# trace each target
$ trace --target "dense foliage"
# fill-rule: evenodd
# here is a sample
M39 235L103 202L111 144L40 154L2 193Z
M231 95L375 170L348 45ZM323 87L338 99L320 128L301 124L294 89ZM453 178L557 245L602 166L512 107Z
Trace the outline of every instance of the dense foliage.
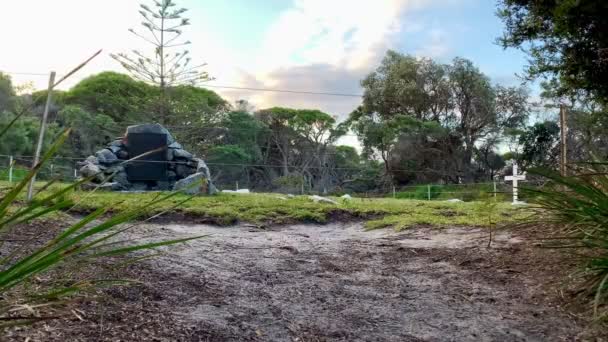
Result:
M454 182L487 179L495 174L494 162L489 155L500 141L495 137L508 128L522 127L529 115L527 90L523 88L506 88L499 85L492 85L489 78L468 60L456 57L451 64L441 64L429 59L419 59L390 50L379 67L362 81L365 92L362 105L351 114L347 122L362 142L366 156L378 156L383 160L386 172L384 181L388 184L416 182ZM494 144L485 146L486 152L484 158L476 158L482 142L493 138Z
M528 52L531 58L531 63L527 70L529 76L533 78L544 76L559 81L561 94L570 94L584 91L605 104L608 99L608 88L604 82L608 77L608 33L608 2L595 0L549 1L527 0L500 0L498 14L505 24L504 35L499 40L503 46L520 48Z
M389 51L380 66L361 81L365 91L362 103L341 123L334 115L317 110L276 107L257 110L242 100L232 105L213 91L190 85L180 85L166 88L165 125L186 148L207 160L217 184L224 189L247 188L263 191L338 193L392 193L392 189L419 184L451 184L489 181L507 172L512 158L524 168L539 166L555 167L558 159L560 129L554 121L530 123L531 106L526 88L495 85L469 60L457 58L447 65ZM76 161L89 155L122 134L128 125L156 121L159 88L116 72L103 72L86 78L67 91L55 91L50 113L49 142L63 128L71 127L73 131L55 162L55 175L62 172L65 178L72 177ZM0 122L4 127L17 115L23 115L19 121L0 141L0 155L23 156L16 162L26 167L32 153L46 94L42 91L26 94L16 90L8 75L0 75L0 91L3 109ZM601 108L579 100L571 111L570 154L584 160L594 156L604 157L608 151L607 126ZM340 138L354 133L360 140L362 150L337 144ZM554 102L562 99L548 85L543 97Z

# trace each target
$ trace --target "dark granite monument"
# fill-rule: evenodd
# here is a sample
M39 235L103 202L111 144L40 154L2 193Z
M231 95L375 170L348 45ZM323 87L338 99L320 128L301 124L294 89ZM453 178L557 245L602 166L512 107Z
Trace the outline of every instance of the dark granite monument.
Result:
M141 191L182 190L189 194L212 194L218 191L211 181L209 169L202 159L197 158L192 154L184 149L173 137L166 128L158 124L143 124L128 127L125 135L80 163L80 175L91 179L88 187L99 187L103 189L119 191Z

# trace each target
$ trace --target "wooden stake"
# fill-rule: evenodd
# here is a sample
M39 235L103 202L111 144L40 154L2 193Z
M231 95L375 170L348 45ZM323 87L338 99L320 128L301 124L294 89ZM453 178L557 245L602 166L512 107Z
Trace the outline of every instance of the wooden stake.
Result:
M9 172L8 176L9 184L12 184L13 172L13 166L14 162L13 159L13 155L9 156Z
M42 148L48 115L49 110L52 99L52 92L55 82L56 73L52 70L49 80L47 98L41 122L36 150L34 156L33 162L31 166L32 169L38 164ZM31 180L28 188L27 197L27 202L32 201L34 184L36 180L36 175L34 175Z
M561 104L560 109L560 172L563 177L567 176L567 128L568 130L567 123L567 111L565 106Z
M32 167L33 168L38 164L41 152L49 109L52 98L52 90L62 82L82 68L103 51L101 49L69 72L63 77L59 81L55 82L56 73L52 70L49 81L47 99L44 110L40 128L38 140L33 162ZM36 178L36 174L31 180L28 188L27 197L27 202L31 201L33 194L33 189Z

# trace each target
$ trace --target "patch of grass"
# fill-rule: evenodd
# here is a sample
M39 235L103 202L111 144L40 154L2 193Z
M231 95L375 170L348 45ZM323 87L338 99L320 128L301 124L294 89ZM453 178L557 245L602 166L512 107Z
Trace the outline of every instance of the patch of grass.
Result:
M484 209L486 206L484 202L462 202L456 203L446 202L442 203L419 201L400 201L408 203L407 208L393 208L393 213L382 218L368 221L365 228L372 229L391 227L398 231L418 225L426 225L443 227L457 225L482 227L488 225L488 215ZM504 224L517 221L526 217L530 214L523 208L514 208L511 204L505 203L497 203L495 209L498 223Z
M431 200L438 200L459 199L467 202L472 201L479 201L489 197L493 197L494 193L493 183L487 183L483 184L461 184L431 185L430 190ZM429 190L427 185L419 185L410 187L405 191L396 192L395 197L401 199L407 199L428 200ZM500 184L503 189L497 188L496 197L498 201L509 201L511 197L510 193L504 193L504 185ZM387 195L392 197L392 194Z
M367 229L387 228L391 227L400 230L417 225L448 226L458 225L469 226L487 226L488 219L483 202L456 202L408 200L385 198L364 199L354 198L349 201L333 198L340 204L314 203L305 196L298 196L288 199L276 194L255 193L249 194L232 194L222 193L214 196L196 197L185 203L175 210L175 214L200 219L220 225L230 225L239 222L258 224L313 223L324 223L337 219L360 218L368 220L366 224ZM91 192L75 191L67 195L78 204L76 209L84 212L90 212L99 208L105 208L112 212L120 212L147 201L150 201L159 194L152 192L145 193ZM527 216L525 210L517 209L505 202L497 202L495 212L496 224L512 223ZM178 195L169 199L152 210L151 214L158 213L184 200L186 196Z

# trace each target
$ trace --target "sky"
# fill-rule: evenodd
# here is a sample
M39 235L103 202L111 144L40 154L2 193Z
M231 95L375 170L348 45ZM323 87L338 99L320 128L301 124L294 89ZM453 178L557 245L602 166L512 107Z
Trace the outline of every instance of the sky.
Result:
M360 80L378 66L387 49L446 62L458 56L470 59L497 84L514 85L519 83L516 74L521 73L526 63L526 58L520 51L504 50L494 42L502 30L502 24L495 14L495 0L194 0L175 0L179 6L190 9L184 14L193 24L184 29L184 39L193 42L189 48L194 60L207 64L205 69L216 79L206 85L282 89L300 91L361 94ZM150 46L128 32L128 28L138 28L141 21L138 12L139 0L18 0L4 4L0 30L3 42L0 57L0 71L10 71L16 85L31 82L36 89L45 88L48 81L47 74L51 69L63 74L100 49L104 52L60 87L67 89L85 77L105 70L124 71L108 54L138 49L152 52ZM360 102L361 98L209 88L231 101L245 99L258 109L274 106L320 109L343 120ZM23 75L14 73L30 73L43 75ZM151 0L142 0L149 5Z

